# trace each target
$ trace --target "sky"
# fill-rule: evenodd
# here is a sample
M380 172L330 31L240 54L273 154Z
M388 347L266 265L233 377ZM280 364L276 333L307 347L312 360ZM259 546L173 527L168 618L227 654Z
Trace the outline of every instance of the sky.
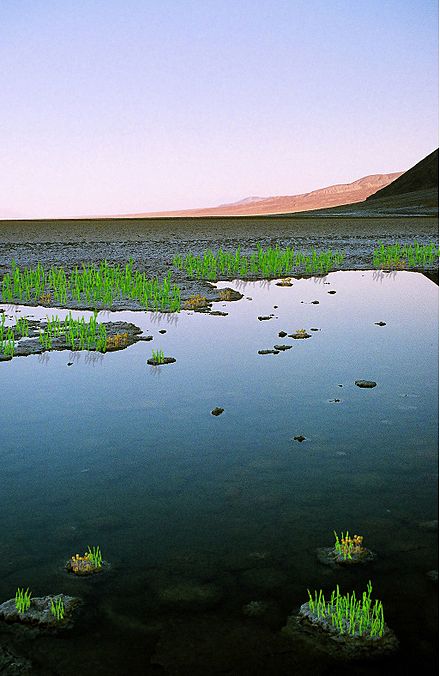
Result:
M217 0L0 0L0 218L40 218L130 213L212 206L254 196L293 195L373 174L406 170L438 147L438 2L426 0Z

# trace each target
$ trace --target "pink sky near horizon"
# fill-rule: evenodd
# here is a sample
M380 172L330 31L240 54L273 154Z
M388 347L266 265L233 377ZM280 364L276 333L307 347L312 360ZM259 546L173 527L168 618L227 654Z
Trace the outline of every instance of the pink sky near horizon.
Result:
M368 3L317 0L205 1L86 0L74 5L66 0L19 0L0 5L0 92L0 218L39 218L131 213L215 206L252 196L295 195L339 183L347 183L368 175L406 170L438 146L437 4L428 0L421 3L372 0Z

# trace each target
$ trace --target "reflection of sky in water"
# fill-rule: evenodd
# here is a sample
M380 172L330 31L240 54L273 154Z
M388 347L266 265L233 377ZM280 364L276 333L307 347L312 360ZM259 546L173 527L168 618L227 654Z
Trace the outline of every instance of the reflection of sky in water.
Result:
M216 303L213 308L229 312L227 318L183 312L178 317L158 319L147 313L114 313L113 317L132 320L155 339L106 356L60 352L23 358L0 364L0 382L3 404L0 416L0 449L3 485L0 495L0 509L11 558L18 555L23 541L30 557L46 552L33 574L41 577L48 562L83 546L84 540L99 543L113 561L132 556L140 566L167 556L176 549L210 547L220 557L230 547L264 548L270 544L289 552L290 540L310 550L310 537L321 539L336 527L374 532L378 546L389 547L388 529L396 527L396 515L413 520L435 518L437 433L438 287L421 275L406 272L380 277L374 272L330 273L327 278L294 280L291 288L276 287L274 283L219 283L240 288L245 297L240 302ZM155 368L145 364L154 347L177 359L176 364ZM280 330L292 333L301 328L319 328L310 339L299 341L277 337ZM257 351L281 343L292 344L292 349L277 355L258 355ZM353 384L358 379L376 380L377 388L361 390ZM0 579L12 570L0 560ZM215 405L226 409L220 417L210 415ZM307 438L301 445L291 438L301 433ZM298 581L307 585L307 574L297 572ZM268 321L258 321L258 315L276 315ZM28 308L20 314L38 314Z

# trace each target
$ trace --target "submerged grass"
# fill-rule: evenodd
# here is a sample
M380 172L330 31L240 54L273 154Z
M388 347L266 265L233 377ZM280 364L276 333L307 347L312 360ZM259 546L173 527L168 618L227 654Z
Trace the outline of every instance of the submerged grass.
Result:
M383 636L384 628L383 602L376 600L373 606L371 599L372 585L370 580L367 585L367 591L363 593L362 599L356 599L355 591L341 596L338 585L331 595L330 600L326 601L322 590L314 592L314 597L307 589L309 597L308 606L312 614L317 618L322 620L322 624L327 624L336 630L339 634L355 637L379 638Z
M373 265L377 268L421 268L432 265L439 257L440 251L435 243L431 243L426 245L422 245L416 241L411 245L401 245L398 243L386 246L382 243L373 250Z
M310 254L305 254L290 247L280 248L278 245L264 249L258 243L256 250L248 256L241 253L239 246L234 253L224 251L220 248L216 254L210 249L199 255L187 254L186 256L178 255L174 257L173 264L177 269L186 271L188 277L192 278L213 280L218 279L225 275L229 276L244 277L251 275L261 274L265 277L273 277L281 275L286 275L293 271L316 272L326 272L340 265L344 258L344 252L334 252L330 249L319 253L314 248Z
M181 300L179 287L171 282L171 273L161 280L156 277L149 279L146 274L134 269L132 258L125 266L111 265L105 260L96 265L92 264L77 266L69 273L62 267L53 266L47 269L38 263L36 267L20 269L12 259L11 270L3 276L1 287L1 299L5 302L36 302L48 303L53 302L63 305L69 300L87 304L95 308L99 305L111 306L115 300L128 299L136 301L147 310L161 310L180 311Z

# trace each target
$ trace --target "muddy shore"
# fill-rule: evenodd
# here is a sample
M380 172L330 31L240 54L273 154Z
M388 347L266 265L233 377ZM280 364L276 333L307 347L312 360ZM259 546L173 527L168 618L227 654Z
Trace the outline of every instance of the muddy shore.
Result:
M115 264L124 264L133 257L135 267L153 276L162 277L172 270L172 278L182 289L182 300L197 292L213 300L215 292L210 283L187 280L186 273L173 268L172 259L177 254L200 253L209 248L233 251L240 245L243 254L253 252L258 242L264 247L277 244L281 247L289 245L306 252L314 248L320 250L330 249L345 251L345 257L341 269L372 269L372 249L381 242L385 244L412 244L415 239L422 244L438 240L438 219L432 217L352 218L303 216L296 216L129 219L0 221L0 275L8 270L12 258L21 267L35 265L39 262L45 265L61 265L68 269L83 263L92 263L105 259ZM438 283L438 262L427 274Z

